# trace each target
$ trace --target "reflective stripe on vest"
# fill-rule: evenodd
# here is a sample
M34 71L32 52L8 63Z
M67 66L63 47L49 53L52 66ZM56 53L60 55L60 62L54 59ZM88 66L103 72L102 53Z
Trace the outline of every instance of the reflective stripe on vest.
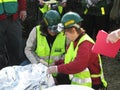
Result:
M18 9L18 1L16 0L0 0L0 14L5 14L3 13L10 15L16 13Z
M105 8L103 7L101 7L101 14L104 15L105 15ZM87 14L89 9L87 7L84 11L85 16Z
M77 74L74 74L72 79L70 80L72 81L71 84L74 84L87 86L92 87L91 83L92 85L91 81L92 82L90 77L90 73L87 67L85 70Z
M88 12L88 8L86 8L84 12L85 16Z
M36 32L37 42L37 46L35 51L37 54L39 56L43 58L48 62L49 62L49 64L53 62L53 60L56 60L57 58L57 60L61 58L61 54L62 56L65 52L65 37L63 33L62 32L58 34L52 46L51 50L50 50L47 40L45 36L41 35L40 26L38 26L36 27L37 31L36 29L37 34Z
M98 55L99 59L100 69L101 69L100 74L92 74L91 76L92 78L96 78L100 77L105 88L106 86L107 88L107 83L104 78L102 66L101 58L99 54Z
M91 79L89 78L81 79L77 78L73 78L72 80L72 84L74 84L78 85L80 83L80 85L89 86L91 85ZM79 83L77 83L78 81Z
M104 7L101 7L101 14L104 15L105 15L105 11Z

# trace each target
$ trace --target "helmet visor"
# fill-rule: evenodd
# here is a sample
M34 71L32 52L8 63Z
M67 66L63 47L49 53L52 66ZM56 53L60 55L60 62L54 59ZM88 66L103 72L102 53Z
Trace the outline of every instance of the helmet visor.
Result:
M63 24L61 23L60 23L57 25L48 26L48 29L52 32L57 33L61 32L64 28Z
M51 32L58 33L59 33L57 29L57 25L51 25L53 26L48 26L48 28Z

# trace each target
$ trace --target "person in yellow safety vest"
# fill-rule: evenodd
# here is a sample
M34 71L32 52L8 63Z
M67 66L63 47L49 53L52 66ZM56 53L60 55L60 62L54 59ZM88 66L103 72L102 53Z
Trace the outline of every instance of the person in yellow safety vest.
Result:
M49 10L53 9L54 11L54 9L57 10L61 15L63 11L63 9L66 5L66 0L58 1L60 0L48 0L42 1L44 0L39 0L39 3L41 7L39 7L39 9L42 13L43 14L44 14ZM48 2L47 3L47 1L48 1Z
M96 90L100 90L107 87L107 83L104 78L102 66L101 58L99 54L93 53L91 49L94 44L94 43L93 39L88 36L83 28L81 28L81 23L83 20L79 15L78 13L73 12L69 12L65 14L64 14L61 20L62 23L64 27L65 36L71 41L67 48L67 53L66 51L65 57L64 64L62 64L55 66L50 66L47 71L50 74L59 72L60 73L69 74L71 80L71 84L82 85L86 86L91 87Z
M25 49L25 53L27 57L31 63L41 63L47 66L54 65L55 61L58 60L62 60L64 56L65 51L66 39L63 32L59 32L57 28L57 24L59 23L61 18L59 14L56 10L49 10L44 16L42 22L40 24L33 28L33 30L31 31L27 41ZM54 77L57 79L57 76L65 77L67 80L68 76L69 75L59 74L58 75ZM58 80L58 84L63 83L65 82L59 81Z
M97 33L98 33L98 30L105 30L107 33L109 29L109 15L111 8L111 0L82 0L82 9L83 11L82 16L84 20L83 22L83 26L82 26L86 31L90 37L95 38Z

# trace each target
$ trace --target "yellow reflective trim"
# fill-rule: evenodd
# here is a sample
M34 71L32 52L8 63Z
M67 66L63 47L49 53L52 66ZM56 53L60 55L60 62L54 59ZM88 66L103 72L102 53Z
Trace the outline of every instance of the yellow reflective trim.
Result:
M92 84L89 82L85 82L87 83L82 84L75 82L71 82L72 85L81 85L85 86L92 87Z
M74 23L76 21L72 20L70 20L66 22L65 25L66 26L67 26Z
M97 74L95 74L91 75L92 78L96 78L101 77L101 74L95 75Z
M105 15L105 11L104 7L101 7L101 11L102 15Z
M45 17L44 19L45 22L48 26L48 23Z
M84 14L87 14L88 10L87 7L84 12Z

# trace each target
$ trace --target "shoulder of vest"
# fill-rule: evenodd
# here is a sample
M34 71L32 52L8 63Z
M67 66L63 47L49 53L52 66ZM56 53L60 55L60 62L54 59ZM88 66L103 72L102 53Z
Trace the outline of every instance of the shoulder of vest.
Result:
M86 34L82 36L80 40L80 42L82 42L86 40L92 42L90 43L94 43L94 40L87 34Z
M40 30L40 25L37 25L36 27L36 31L38 32L42 32Z
M36 28L40 27L40 25L37 25Z
M59 35L64 35L64 32L60 32Z

